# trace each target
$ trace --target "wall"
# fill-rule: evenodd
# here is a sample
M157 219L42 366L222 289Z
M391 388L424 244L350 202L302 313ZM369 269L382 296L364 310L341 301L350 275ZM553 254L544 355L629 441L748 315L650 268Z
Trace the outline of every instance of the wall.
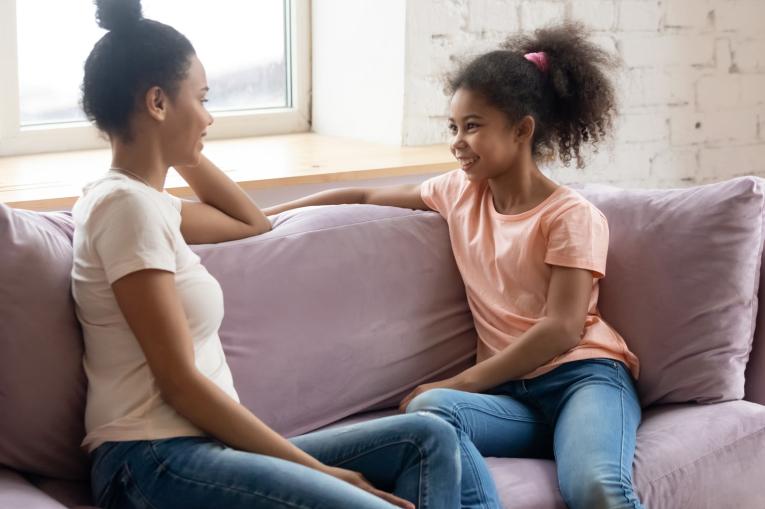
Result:
M406 0L354 0L349 2L333 0L314 0L312 7L312 114L314 131L326 135L342 135L371 141L398 145L401 139L403 110L406 9Z
M446 142L446 110L449 98L443 93L443 77L458 60L496 47L505 37L520 30L528 31L562 19L579 19L592 26L597 43L619 54L625 63L617 81L621 96L621 114L612 146L603 146L584 171L551 167L548 172L562 182L587 181L609 182L624 186L682 186L721 180L735 175L754 174L765 176L765 0L410 0L406 2L405 29L388 24L391 47L405 46L403 95L378 89L366 98L401 112L400 137L391 142L413 145ZM360 14L353 22L355 33L365 34L363 27L379 26L375 15ZM378 43L362 35L352 43L354 55L363 55L365 46ZM331 134L369 139L356 129L338 129ZM374 124L376 118L364 115L366 106L360 105L354 116ZM315 126L320 126L326 110L314 110ZM329 0L315 1L315 15L319 16ZM340 37L345 29L342 23L333 25L334 37ZM319 61L314 62L314 73L325 74ZM320 100L321 90L314 90L316 100Z

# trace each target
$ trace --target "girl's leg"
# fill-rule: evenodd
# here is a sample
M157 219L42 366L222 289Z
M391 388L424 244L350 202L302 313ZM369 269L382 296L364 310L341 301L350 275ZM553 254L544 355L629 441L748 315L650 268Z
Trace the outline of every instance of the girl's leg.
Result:
M564 499L570 509L630 508L639 509L643 507L637 497L632 484L632 473L637 429L642 415L637 395L631 379L623 363L607 360L601 360L596 363L584 363L569 374L573 375L578 371L573 382L564 392L561 399L555 428L554 445L559 484Z
M200 437L188 437L164 440L111 443L100 447L93 456L92 480L95 503L107 509L159 509L224 507L228 509L249 508L315 508L334 509L338 508L391 509L392 505L341 480L295 463L267 456L234 450L208 438Z
M428 412L442 418L455 428L459 441L462 463L461 499L463 508L501 508L501 504L491 475L482 456L511 457L551 457L552 432L540 413L509 396L470 393L447 389L434 389L419 395L408 405L407 412Z
M392 492L400 497L414 502L418 509L440 509L459 508L460 498L460 466L459 449L455 432L447 423L431 415L418 414L392 416L343 427L327 429L291 439L294 444L326 464L360 472L377 488Z

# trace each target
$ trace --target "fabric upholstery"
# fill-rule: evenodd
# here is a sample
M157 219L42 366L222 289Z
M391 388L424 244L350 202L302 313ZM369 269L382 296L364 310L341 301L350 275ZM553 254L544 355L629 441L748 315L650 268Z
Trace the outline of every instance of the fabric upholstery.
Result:
M225 316L219 332L242 403L279 432L288 435L299 434L358 412L393 403L417 384L457 369L465 369L474 359L476 338L461 281L450 250L445 224L438 214L376 206L348 205L294 211L279 215L273 232L223 245L193 247L210 273L221 283L224 296Z
M627 190L598 186L582 188L581 193L602 210L608 219L611 235L606 277L601 284L600 309L604 318L622 334L630 348L640 358L641 370L638 388L643 405L658 403L702 402L706 403L740 399L744 396L745 370L749 355L757 312L757 297L763 241L763 185L760 179L745 177L714 184L685 189Z
M86 457L79 447L84 434L85 377L82 368L82 340L70 292L70 275L72 260L71 238L72 224L70 216L64 213L39 213L14 209L0 204L0 334L0 407L2 411L0 422L0 464L22 471L67 479L86 479L88 472Z

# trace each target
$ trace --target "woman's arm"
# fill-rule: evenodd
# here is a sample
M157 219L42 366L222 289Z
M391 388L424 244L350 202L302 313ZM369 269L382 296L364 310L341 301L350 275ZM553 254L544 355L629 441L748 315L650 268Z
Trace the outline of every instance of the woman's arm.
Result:
M235 183L202 154L199 165L192 167L177 167L176 169L194 191L201 202L184 201L181 212L182 218L181 233L188 244L214 243L238 239L260 234L271 229L271 223L240 186Z
M164 400L179 413L200 429L234 448L285 459L323 472L355 485L400 507L413 508L412 504L373 487L358 473L325 465L303 451L271 429L242 405L229 397L225 392L196 369L193 344L186 317L176 290L174 276L171 272L149 269L132 273L114 282L112 288L119 306L142 349Z
M302 198L263 209L266 215L278 214L284 211L307 206L322 205L347 204L352 203L384 205L415 209L427 210L430 208L422 201L419 184L364 188L341 188L321 192Z
M566 352L574 347L580 342L587 314L593 283L592 271L587 270L554 266L552 272L547 294L545 317L519 337L517 341L494 356L462 372L451 379L419 386L402 400L400 408L403 412L411 400L421 393L434 388L451 388L471 392L481 392L513 379L517 379L533 371L555 357Z

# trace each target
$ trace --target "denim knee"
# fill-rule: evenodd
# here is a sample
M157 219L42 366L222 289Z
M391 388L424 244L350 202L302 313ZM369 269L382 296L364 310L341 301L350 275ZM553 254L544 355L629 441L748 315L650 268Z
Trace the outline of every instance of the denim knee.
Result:
M407 412L412 418L409 424L409 430L419 441L426 442L430 440L434 440L438 443L446 445L453 444L457 448L457 437L454 428L444 420L430 412L423 411L411 412L408 408Z
M618 479L609 479L604 475L599 475L595 472L582 472L559 484L563 499L570 509L595 509L642 508L632 490Z
M453 398L451 396L455 391L448 389L432 389L419 395L412 400L407 407L406 412L409 413L424 412L434 414L453 426L457 426L456 412Z

